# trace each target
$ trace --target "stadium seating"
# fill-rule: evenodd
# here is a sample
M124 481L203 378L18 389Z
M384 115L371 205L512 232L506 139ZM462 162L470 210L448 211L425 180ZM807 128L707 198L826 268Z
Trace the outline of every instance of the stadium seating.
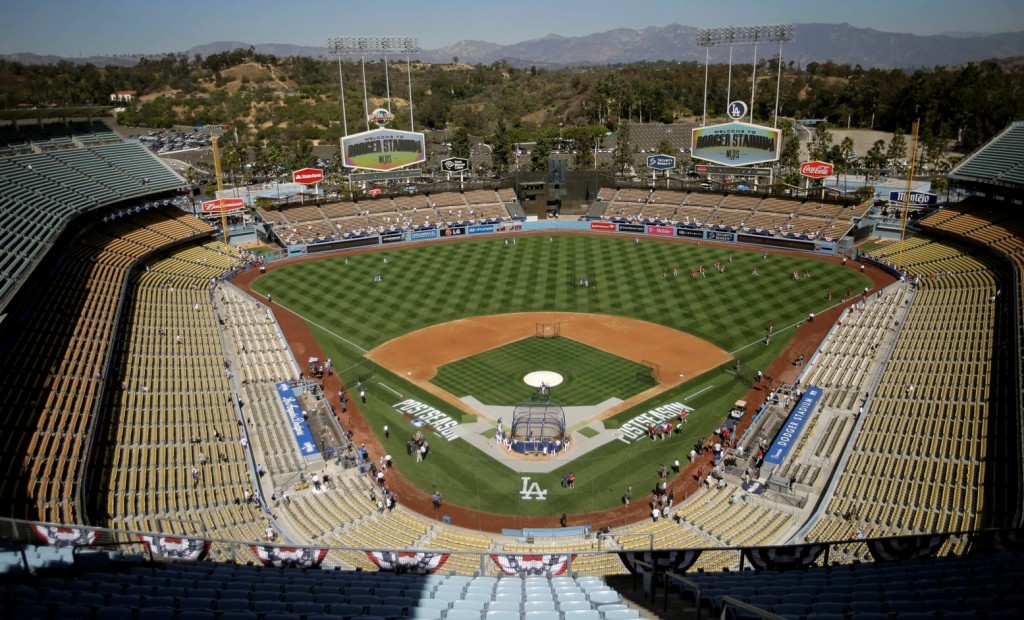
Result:
M986 492L986 452L991 437L987 428L991 366L994 353L992 340L994 309L990 299L996 290L998 266L957 246L943 242L914 239L902 245L890 245L874 252L882 260L902 256L903 266L912 274L921 274L917 292L881 380L865 414L852 451L825 512L807 536L808 540L827 540L829 535L848 539L855 529L870 535L966 530L980 527ZM944 310L952 306L959 310L953 314Z

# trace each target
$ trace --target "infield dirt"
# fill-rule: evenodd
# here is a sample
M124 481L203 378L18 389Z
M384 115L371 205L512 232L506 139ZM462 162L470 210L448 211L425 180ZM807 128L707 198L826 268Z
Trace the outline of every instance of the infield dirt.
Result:
M452 394L430 382L439 367L535 335L537 323L559 324L562 336L635 362L650 361L660 365L660 380L658 384L603 412L600 419L614 415L732 359L728 353L708 342L692 335L659 325L625 317L580 313L545 312L541 313L517 313L466 318L421 329L393 339L370 351L366 357L450 404L474 415L481 414Z

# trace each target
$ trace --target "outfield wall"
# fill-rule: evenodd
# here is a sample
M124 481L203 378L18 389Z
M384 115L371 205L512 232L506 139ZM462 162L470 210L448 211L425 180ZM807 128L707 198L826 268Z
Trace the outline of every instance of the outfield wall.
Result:
M413 243L421 241L470 237L521 232L536 232L583 231L632 235L638 238L680 238L730 243L760 247L767 247L825 255L835 255L838 250L838 242L785 238L735 232L730 230L709 230L679 226L598 220L549 220L519 221L472 225L463 225L440 229L393 232L380 235L354 238L315 244L301 244L287 247L286 257L325 253L367 247Z

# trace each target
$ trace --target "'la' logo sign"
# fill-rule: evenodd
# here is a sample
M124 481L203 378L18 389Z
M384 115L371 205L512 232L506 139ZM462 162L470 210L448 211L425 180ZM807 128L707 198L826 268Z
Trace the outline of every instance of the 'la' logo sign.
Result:
M540 500L545 500L548 492L547 490L542 490L537 482L530 483L531 477L522 477L522 489L520 493L522 499L527 500L537 499Z

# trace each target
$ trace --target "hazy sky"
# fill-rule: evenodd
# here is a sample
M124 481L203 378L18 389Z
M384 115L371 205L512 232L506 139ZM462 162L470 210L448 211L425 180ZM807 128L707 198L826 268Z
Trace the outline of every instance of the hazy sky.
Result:
M1017 0L732 0L709 2L690 0L646 0L642 2L602 0L404 0L355 2L347 0L69 0L0 0L0 53L31 52L66 56L183 51L198 44L227 40L255 43L286 43L321 46L329 36L365 36L382 35L418 37L421 48L431 49L470 39L506 44L556 34L566 36L583 35L622 27L637 29L674 23L698 27L784 23L845 23L884 31L929 34L948 32L1000 32L1024 30L1024 2Z

